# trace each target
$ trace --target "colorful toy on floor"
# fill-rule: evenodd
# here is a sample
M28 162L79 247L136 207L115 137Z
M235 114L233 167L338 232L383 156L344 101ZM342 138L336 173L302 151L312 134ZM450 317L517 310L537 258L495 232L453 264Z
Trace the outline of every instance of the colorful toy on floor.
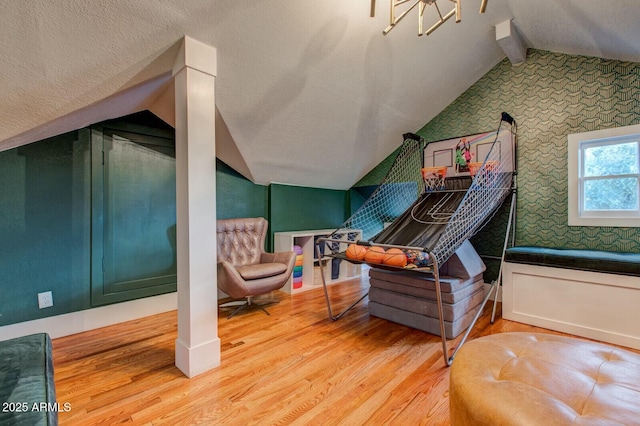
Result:
M302 255L303 251L302 247L298 245L294 245L293 250L296 254L296 261L294 265L292 282L292 286L294 289L298 289L302 287L303 281L303 261L304 259Z

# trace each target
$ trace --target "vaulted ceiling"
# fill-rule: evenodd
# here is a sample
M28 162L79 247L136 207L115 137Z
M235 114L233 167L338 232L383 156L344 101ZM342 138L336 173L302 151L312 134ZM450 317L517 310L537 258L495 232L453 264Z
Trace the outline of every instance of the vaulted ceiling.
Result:
M381 35L389 20L388 0L266 0L256 1L232 0L60 0L0 1L0 151L147 108L172 121L162 104L170 100L170 72L180 39L186 35L216 48L219 56L216 86L218 157L258 184L274 182L346 190L401 144L401 133L417 131L505 57L495 38L495 26L511 18L527 46L543 50L640 62L640 4L635 0L488 0L486 14L478 14L480 0L462 0L462 23L447 22L429 36L417 37L417 7L386 36ZM425 26L436 20L432 7L426 7ZM444 12L454 7L448 0L437 0ZM369 17L373 5L376 17Z

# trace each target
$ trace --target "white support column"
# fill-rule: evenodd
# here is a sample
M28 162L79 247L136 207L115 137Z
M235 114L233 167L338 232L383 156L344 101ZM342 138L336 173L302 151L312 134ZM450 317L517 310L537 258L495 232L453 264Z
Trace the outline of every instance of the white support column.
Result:
M214 86L217 62L216 49L185 36L173 68L175 91L177 240L178 336L176 343L176 366L190 378L220 365L220 341L217 334L217 310L216 236L215 123L215 95Z

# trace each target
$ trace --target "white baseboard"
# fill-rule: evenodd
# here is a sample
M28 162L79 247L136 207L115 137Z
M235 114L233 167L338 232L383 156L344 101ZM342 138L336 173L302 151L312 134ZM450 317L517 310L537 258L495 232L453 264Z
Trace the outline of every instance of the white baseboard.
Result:
M640 278L628 276L512 263L506 262L504 272L502 316L506 319L628 347L640 349L640 323L637 316L637 310L640 305Z
M4 340L36 333L48 333L52 339L136 319L177 309L177 292L130 301L56 316L39 319L0 327L0 340Z

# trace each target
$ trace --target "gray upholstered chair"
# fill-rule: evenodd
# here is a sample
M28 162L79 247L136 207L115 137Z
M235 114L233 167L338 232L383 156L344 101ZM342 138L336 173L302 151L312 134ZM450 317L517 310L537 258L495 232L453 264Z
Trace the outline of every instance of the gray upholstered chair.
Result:
M253 298L273 291L282 288L291 275L295 261L295 252L266 253L264 247L268 223L265 218L240 218L240 219L217 220L217 276L219 289L234 299L244 301L227 317L230 318L243 309L250 306L255 306L269 314L263 306L253 302ZM233 303L220 305L222 307L227 307ZM275 299L267 302L275 302Z

